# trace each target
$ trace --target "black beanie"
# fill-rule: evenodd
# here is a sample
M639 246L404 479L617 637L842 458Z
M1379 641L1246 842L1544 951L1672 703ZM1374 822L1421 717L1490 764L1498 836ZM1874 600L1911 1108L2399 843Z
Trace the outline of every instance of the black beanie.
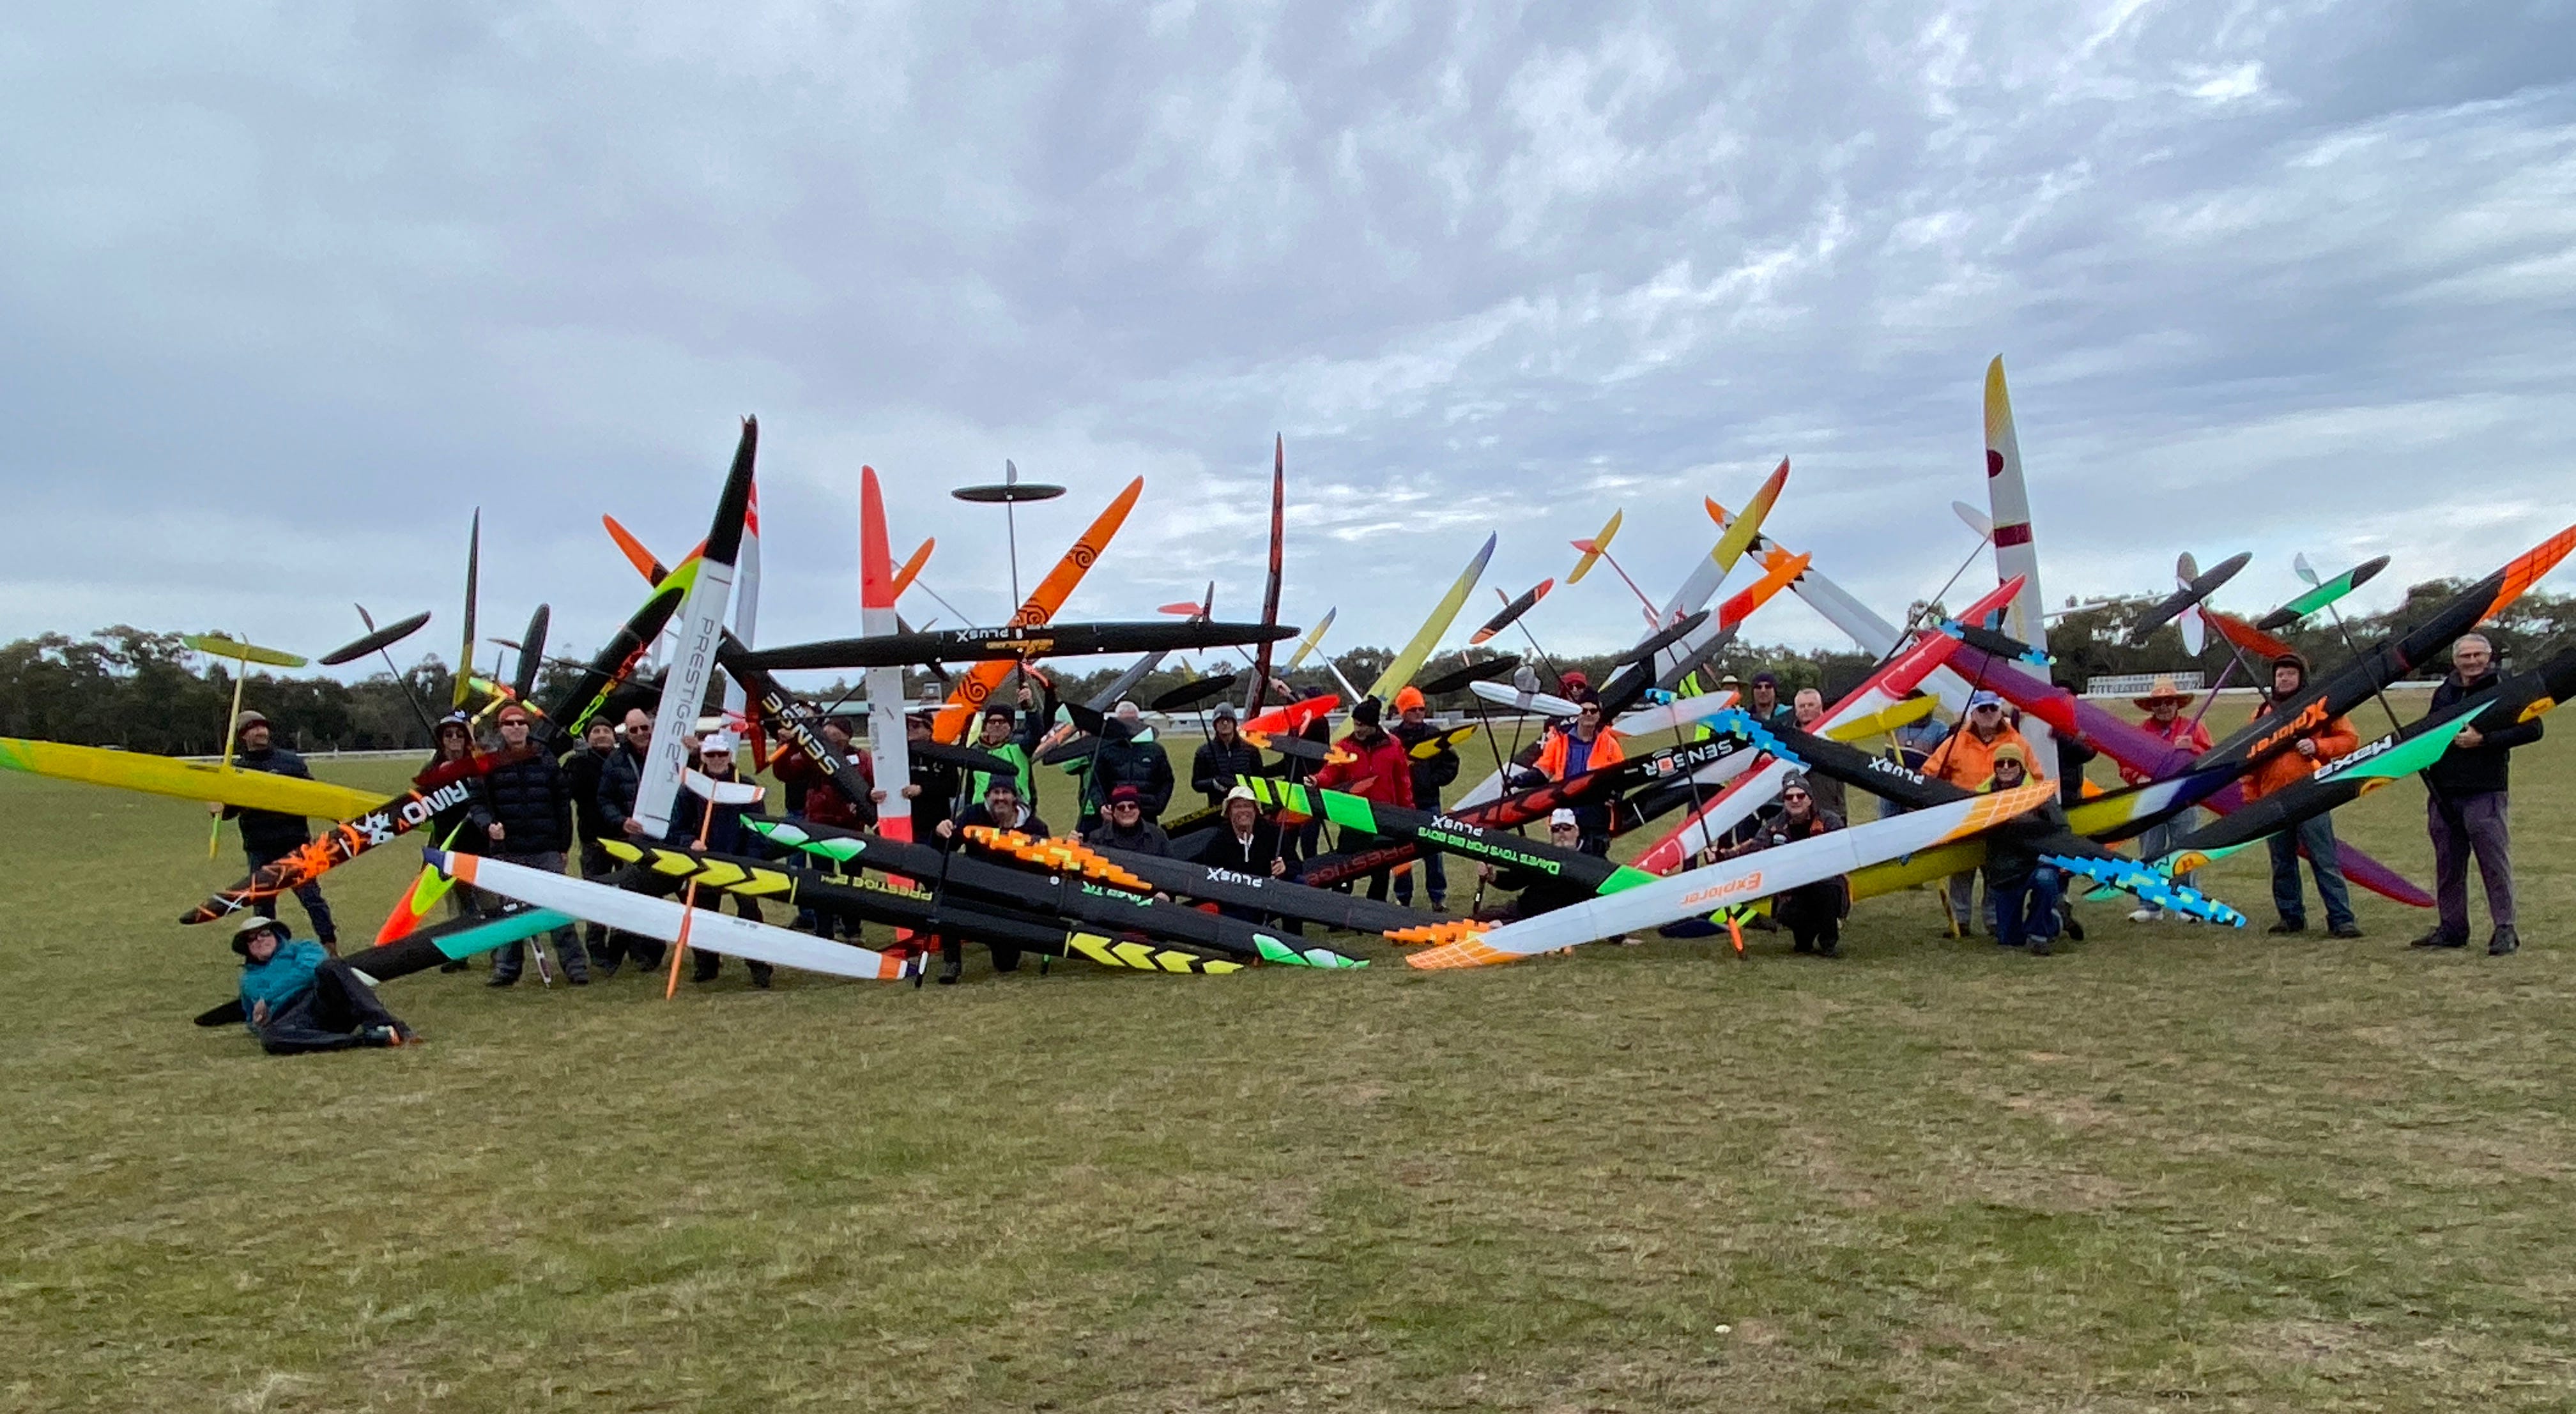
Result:
M1351 714L1351 720L1356 725L1376 726L1380 723L1382 711L1381 703L1375 696L1369 696L1361 699L1354 707Z

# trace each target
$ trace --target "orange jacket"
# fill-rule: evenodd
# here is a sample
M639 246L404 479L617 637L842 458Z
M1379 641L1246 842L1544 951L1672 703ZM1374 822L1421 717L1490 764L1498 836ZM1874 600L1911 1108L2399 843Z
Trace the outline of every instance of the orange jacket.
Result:
M2022 751L2029 779L2036 781L2050 778L2025 738L2014 727L2003 725L1991 742L1979 739L1971 728L1963 724L1930 753L1921 771L1925 774L1972 792L1984 789L1992 781L1994 752L2003 745L2015 745Z
M1570 730L1550 732L1535 763L1536 768L1551 780L1561 781L1565 778ZM1625 758L1617 733L1604 727L1591 742L1587 770L1596 770L1622 762Z
M2347 717L2333 717L2321 725L2298 735L2316 744L2315 757L2302 756L2293 745L2257 765L2244 780L2244 797L2249 802L2276 792L2312 775L2318 768L2355 750L2360 740ZM2272 714L2274 705L2267 699L2253 714L2258 719Z

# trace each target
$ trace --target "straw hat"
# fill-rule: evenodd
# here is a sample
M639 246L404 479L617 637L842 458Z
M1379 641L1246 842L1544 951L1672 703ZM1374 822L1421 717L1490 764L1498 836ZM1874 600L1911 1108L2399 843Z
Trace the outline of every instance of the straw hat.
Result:
M2192 695L2179 690L2173 677L2169 675L2159 675L2153 681L2148 695L2133 699L2134 705L2144 710L2150 710L2162 703L2186 704L2192 700Z

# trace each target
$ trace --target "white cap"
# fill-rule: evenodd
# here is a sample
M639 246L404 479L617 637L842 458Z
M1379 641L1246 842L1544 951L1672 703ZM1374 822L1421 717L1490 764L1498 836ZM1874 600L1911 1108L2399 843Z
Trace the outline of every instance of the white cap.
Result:
M702 754L716 752L731 754L737 749L737 740L730 732L719 730L705 735L700 741L699 750Z
M1566 808L1558 808L1551 812L1548 823L1552 827L1559 825L1573 826L1578 824L1577 816L1573 810Z
M1231 787L1224 798L1224 804L1230 804L1237 800L1258 803L1257 797L1247 786L1239 783Z

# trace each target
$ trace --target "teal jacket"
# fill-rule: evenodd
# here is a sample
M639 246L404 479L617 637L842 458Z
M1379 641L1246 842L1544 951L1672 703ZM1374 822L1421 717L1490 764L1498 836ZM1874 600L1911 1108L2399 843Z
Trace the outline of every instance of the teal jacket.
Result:
M265 964L245 960L238 990L246 1027L259 1002L267 1002L271 1016L276 1016L313 989L315 972L329 955L316 941L295 940L282 943Z

